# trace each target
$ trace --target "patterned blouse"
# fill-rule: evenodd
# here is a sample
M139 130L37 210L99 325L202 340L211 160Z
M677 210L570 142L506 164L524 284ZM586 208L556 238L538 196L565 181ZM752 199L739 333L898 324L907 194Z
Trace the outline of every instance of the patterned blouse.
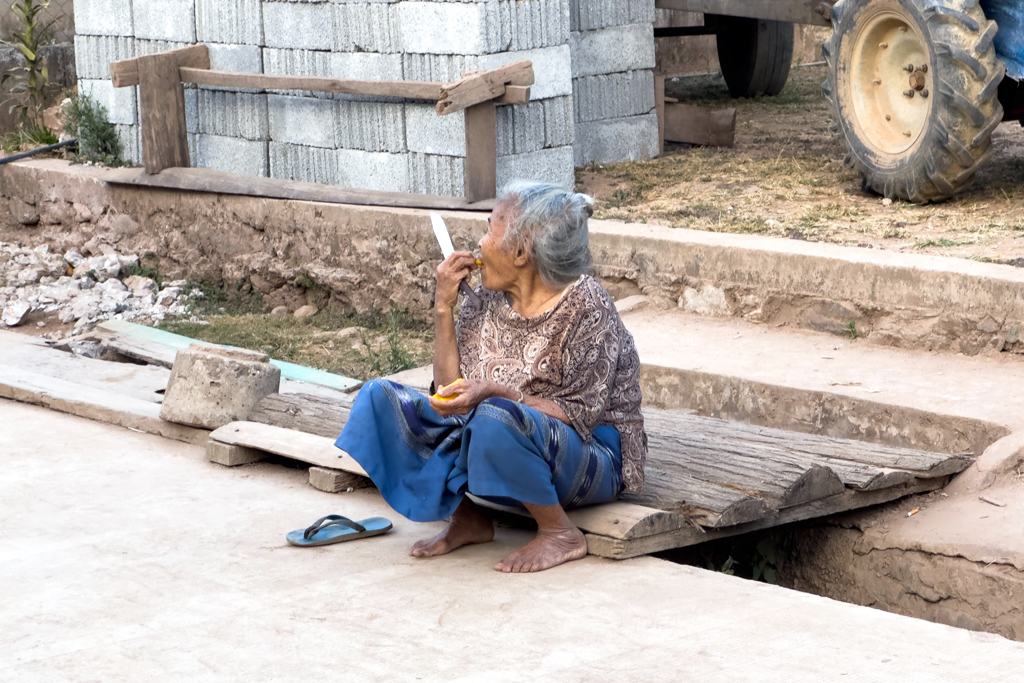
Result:
M640 364L632 336L625 328L609 295L592 276L583 276L566 290L558 303L551 310L532 318L524 318L514 311L506 293L478 288L479 304L464 298L457 325L457 334L462 376L468 379L487 379L512 389L551 400L561 408L584 441L589 443L594 428L601 425L614 426L620 434L622 447L622 477L627 491L637 492L642 488L647 447L641 411Z

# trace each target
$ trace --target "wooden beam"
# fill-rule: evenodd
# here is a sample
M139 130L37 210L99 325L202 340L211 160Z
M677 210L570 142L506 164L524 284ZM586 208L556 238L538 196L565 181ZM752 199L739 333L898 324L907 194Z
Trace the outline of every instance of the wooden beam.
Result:
M736 109L711 110L701 107L679 103L665 103L664 108L664 140L706 146L732 147L734 143L736 116Z
M666 103L665 96L665 76L661 74L655 74L654 79L654 89L656 109L656 114L658 123L659 139L659 154L664 154L665 130L665 107Z
M728 537L799 521L836 514L888 502L911 495L935 490L947 485L949 477L920 479L903 486L866 492L848 490L844 493L804 505L781 511L776 515L747 524L713 529L685 528L666 533L628 540L590 533L586 534L589 554L614 559L626 559L670 549L689 546L721 538Z
M174 55L179 67L185 67L197 69L210 69L209 53L206 45L200 44L180 49L168 51L160 54L167 54ZM112 80L114 87L122 87L135 86L140 84L138 65L139 58L130 59L111 62L110 69Z
M817 0L656 0L656 7L662 9L722 15L747 17L826 26L830 25L829 17L833 1Z
M298 431L251 422L241 421L227 424L210 433L210 439L216 442L233 446L241 446L290 458L318 466L347 472L365 477L367 473L351 456L334 445L335 438L323 437Z
M442 86L440 96L436 106L437 113L443 115L449 114L466 109L474 105L496 99L504 94L508 85L521 86L530 86L534 84L534 74L532 62L523 59L495 69L465 75L459 81Z
M531 97L531 86L507 85L504 94L498 97L493 101L497 104L525 104L529 102Z
M358 189L313 183L250 176L204 168L169 168L157 175L151 176L138 169L124 168L105 171L102 181L114 184L164 188L182 191L203 192L274 199L312 201L336 204L443 210L482 211L491 212L495 202L490 199L478 202L470 202L460 197L451 197Z
M486 101L466 108L465 114L466 157L465 162L465 199L470 202L477 202L496 197L497 191L496 171L497 155L496 130L496 111L494 101Z
M138 58L141 129L144 164L147 173L151 175L172 167L190 167L184 92L179 73L179 55L172 51Z
M438 82L350 80L330 78L213 71L183 66L180 70L182 81L201 85L238 89L250 89L304 91L431 100L439 100L443 84Z

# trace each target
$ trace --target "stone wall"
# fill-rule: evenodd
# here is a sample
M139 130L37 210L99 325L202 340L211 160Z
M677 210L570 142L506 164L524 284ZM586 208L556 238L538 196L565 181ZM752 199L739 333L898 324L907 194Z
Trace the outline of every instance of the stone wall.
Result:
M203 42L208 45L214 70L381 80L453 81L468 72L523 59L533 60L537 76L531 104L498 107L498 184L524 177L572 186L575 131L573 111L569 0L486 0L462 2L395 0L367 2L332 0L75 0L80 88L105 103L132 159L141 161L138 98L134 88L114 89L109 79L109 62ZM358 97L296 92L233 91L187 86L187 117L193 165L255 175L383 190L461 196L464 190L465 144L462 113L439 118L428 103L396 100L377 102Z

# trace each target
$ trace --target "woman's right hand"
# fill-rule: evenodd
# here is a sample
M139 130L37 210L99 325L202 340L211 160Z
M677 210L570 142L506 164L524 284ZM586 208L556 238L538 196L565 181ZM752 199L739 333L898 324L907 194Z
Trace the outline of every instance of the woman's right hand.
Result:
M468 278L475 268L476 257L470 252L461 251L453 253L440 264L437 269L437 279L435 299L435 306L438 310L445 309L452 310L457 302L458 296L458 287L460 282Z

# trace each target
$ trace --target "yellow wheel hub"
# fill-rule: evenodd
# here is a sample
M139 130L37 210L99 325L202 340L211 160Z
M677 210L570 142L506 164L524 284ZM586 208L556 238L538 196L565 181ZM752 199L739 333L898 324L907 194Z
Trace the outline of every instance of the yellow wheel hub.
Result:
M895 12L883 11L866 20L855 42L850 63L850 83L854 113L865 142L880 152L895 155L905 152L915 144L925 129L933 94L933 75L929 70L929 56L924 39L907 19Z

